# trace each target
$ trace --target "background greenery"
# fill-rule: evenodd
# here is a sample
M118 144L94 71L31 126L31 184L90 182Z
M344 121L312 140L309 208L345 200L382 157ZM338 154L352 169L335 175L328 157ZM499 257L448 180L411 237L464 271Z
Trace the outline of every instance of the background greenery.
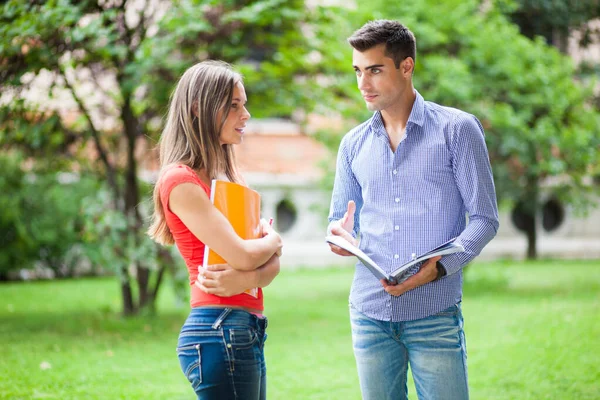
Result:
M159 316L122 319L116 315L120 305L118 285L112 280L104 278L65 281L24 283L0 286L0 298L4 299L0 307L0 399L192 399L193 394L179 368L175 353L178 332L187 314L187 305L176 306L170 291L163 291L158 300ZM600 286L599 261L543 261L522 263L504 262L474 264L467 269L463 305L467 343L471 396L475 399L566 399L591 400L600 398L600 368L598 364L600 325ZM333 269L284 271L266 291L266 308L269 322L266 352L268 367L268 392L271 399L301 400L360 399L351 343L347 299L353 270ZM416 399L414 387L410 384L410 399Z

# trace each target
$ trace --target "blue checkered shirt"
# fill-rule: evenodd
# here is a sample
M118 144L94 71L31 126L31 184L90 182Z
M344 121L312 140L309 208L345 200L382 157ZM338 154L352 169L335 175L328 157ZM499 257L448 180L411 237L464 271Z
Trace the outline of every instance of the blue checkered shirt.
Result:
M499 224L494 184L482 126L474 116L459 110L424 101L418 91L406 128L406 133L394 154L391 149L380 112L345 135L340 144L330 210L329 222L343 218L349 200L355 200L357 207L353 236L360 234L360 248L389 274L411 259L411 255L426 252L455 237L465 247L465 252L443 256L441 261L448 275L399 296L389 295L375 276L358 261L350 294L351 305L373 319L398 322L423 318L436 313L460 301L462 297L462 268L475 257L496 234ZM410 272L415 274L420 266L414 266Z

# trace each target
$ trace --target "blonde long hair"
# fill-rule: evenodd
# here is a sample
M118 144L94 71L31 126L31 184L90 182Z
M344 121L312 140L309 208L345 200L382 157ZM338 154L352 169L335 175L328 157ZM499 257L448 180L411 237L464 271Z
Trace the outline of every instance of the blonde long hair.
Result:
M240 182L236 166L232 145L220 143L220 133L230 110L235 85L243 80L241 75L237 73L225 62L208 60L197 64L191 67L183 74L171 96L167 120L159 141L160 173L153 192L154 210L148 234L155 241L164 245L173 244L174 240L165 220L164 210L160 197L160 184L162 176L167 166L174 164L186 165L196 171L205 170L210 180L224 174L232 182Z

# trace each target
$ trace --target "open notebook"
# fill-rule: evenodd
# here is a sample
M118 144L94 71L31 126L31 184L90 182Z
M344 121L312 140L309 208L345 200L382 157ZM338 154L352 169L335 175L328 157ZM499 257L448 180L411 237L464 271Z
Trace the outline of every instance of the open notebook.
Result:
M354 255L379 279L384 279L393 284L400 283L408 278L405 275L409 268L420 262L430 258L464 251L464 247L460 244L455 242L456 238L452 239L433 249L418 256L415 255L410 261L400 266L390 274L387 273L380 267L367 255L361 250L340 236L329 235L325 238L327 242L346 250Z

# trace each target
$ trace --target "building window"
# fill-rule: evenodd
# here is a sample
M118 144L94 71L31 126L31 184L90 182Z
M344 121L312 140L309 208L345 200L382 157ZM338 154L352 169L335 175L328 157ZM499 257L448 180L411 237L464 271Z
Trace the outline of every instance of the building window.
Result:
M549 232L555 230L562 225L565 217L565 211L563 206L556 198L552 198L543 205L542 211L542 224L544 229Z
M287 199L283 199L277 204L276 209L276 228L279 232L284 233L290 230L294 225L296 221L297 217L297 213L296 208L292 202Z

